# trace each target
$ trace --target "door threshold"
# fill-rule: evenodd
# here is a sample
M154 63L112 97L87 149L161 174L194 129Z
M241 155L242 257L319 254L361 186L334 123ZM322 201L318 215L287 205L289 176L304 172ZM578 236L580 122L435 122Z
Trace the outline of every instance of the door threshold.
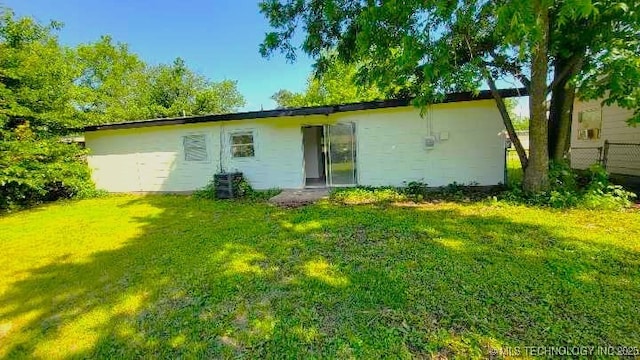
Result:
M358 185L356 184L351 184L347 185L341 184L339 185L306 185L305 184L304 189L321 189L328 188L326 189L343 188L349 188L358 187Z

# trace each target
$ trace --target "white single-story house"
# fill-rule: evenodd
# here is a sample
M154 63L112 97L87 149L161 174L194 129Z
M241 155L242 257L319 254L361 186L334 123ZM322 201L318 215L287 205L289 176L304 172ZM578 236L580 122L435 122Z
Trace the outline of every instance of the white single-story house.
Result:
M453 182L482 185L495 185L504 182L505 156L505 141L502 121L494 100L487 90L478 94L464 93L449 94L442 102L430 106L422 112L411 104L410 99L377 101L342 105L273 110L116 123L86 127L85 143L90 152L88 160L97 187L113 192L189 192L206 185L215 173L240 171L255 189L366 185L373 186L402 186L404 182L421 181L431 186L442 186ZM500 90L504 97L522 96L524 91L519 89Z
M585 101L578 100L574 103L571 144L571 164L574 169L585 169L595 163L602 163L611 174L640 177L640 126L631 126L626 122L633 116L633 110L622 108L618 106L602 106L601 100Z

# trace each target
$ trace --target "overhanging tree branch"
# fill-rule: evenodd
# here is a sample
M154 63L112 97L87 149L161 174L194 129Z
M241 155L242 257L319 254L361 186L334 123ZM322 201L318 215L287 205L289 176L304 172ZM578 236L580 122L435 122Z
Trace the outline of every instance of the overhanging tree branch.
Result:
M521 67L513 62L506 59L505 55L498 55L493 49L488 53L493 57L494 61L489 63L488 64L507 72L514 76L529 92L531 83L530 79L522 73Z
M528 158L525 150L517 134L503 99L496 86L495 81L489 70L485 68L484 70L485 76L491 92L495 100L508 134L515 148L521 163L523 169L526 169L528 162Z
M554 90L560 83L564 83L564 80L572 76L578 71L575 70L581 66L584 58L582 53L576 53L570 58L568 62L563 68L561 72L556 76L554 78L551 84L547 88L545 93L548 94Z
M530 85L531 83L529 79L525 75L518 71L519 72L512 72L512 75L518 79L529 92L530 89Z

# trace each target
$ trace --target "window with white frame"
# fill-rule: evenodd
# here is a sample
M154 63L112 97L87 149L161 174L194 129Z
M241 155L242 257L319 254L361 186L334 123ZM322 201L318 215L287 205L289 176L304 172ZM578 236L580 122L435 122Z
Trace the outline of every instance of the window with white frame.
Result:
M602 120L602 113L601 109L597 108L595 109L591 109L579 112L578 121L578 140L596 140L600 139L601 134Z
M208 161L208 156L206 140L205 135L188 135L183 137L183 141L184 157L185 161Z
M242 132L235 132L231 134L230 142L231 144L231 156L234 158L242 158L253 157L255 156L254 141L254 135L253 131L244 131Z

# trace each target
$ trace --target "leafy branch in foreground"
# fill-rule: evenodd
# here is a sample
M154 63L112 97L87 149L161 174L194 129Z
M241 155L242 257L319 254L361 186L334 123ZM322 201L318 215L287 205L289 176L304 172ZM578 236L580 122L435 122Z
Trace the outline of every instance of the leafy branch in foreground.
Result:
M510 115L497 90L493 93L507 130L515 145L524 170L524 190L536 192L548 189L548 159L559 161L565 159L569 145L571 122L571 111L577 88L582 97L589 99L604 97L607 104L617 104L626 108L640 109L640 97L637 85L640 78L640 54L638 43L640 31L640 6L639 2L574 0L478 1L440 2L406 1L401 2L265 0L259 6L274 30L266 35L259 51L265 56L279 50L292 60L296 57L296 35L299 28L306 34L300 48L316 59L319 70L325 68L334 60L326 54L336 53L339 61L358 65L358 77L386 92L395 87L417 97L416 105L425 106L442 98L446 92L467 90L475 91L484 83L494 91L498 80L516 81L528 89L530 106L530 153L526 153L519 141ZM636 112L630 122L640 121L640 112Z

